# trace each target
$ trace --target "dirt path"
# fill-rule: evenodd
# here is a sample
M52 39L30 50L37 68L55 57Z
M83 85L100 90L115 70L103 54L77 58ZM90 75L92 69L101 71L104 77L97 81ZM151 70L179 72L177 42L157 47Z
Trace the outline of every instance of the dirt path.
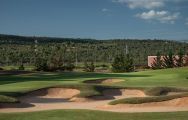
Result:
M13 104L15 105L5 104L4 103L3 108L0 108L0 112L10 113L11 112L23 112L40 111L45 110L66 109L78 109L99 110L105 111L122 112L162 112L183 111L188 111L188 97L175 99L173 100L163 102L151 103L147 103L135 105L128 104L120 105L108 105L109 102L115 99L127 98L132 97L142 97L146 96L143 92L139 90L135 90L121 89L122 90L112 89L103 91L103 99L97 100L81 99L75 98L75 94L76 95L80 93L80 91L75 89L59 88L53 88L49 89L45 89L40 91L36 91L29 94L20 98L21 104ZM112 98L113 96L113 99L104 99L105 98Z

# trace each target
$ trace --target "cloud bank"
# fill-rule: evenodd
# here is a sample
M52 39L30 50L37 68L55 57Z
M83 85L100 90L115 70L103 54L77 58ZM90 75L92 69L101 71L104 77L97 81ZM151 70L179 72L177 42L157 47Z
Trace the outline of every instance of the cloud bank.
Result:
M176 2L174 3L186 1L187 0L113 0L111 1L123 4L126 4L129 8L134 9L139 8L152 9L156 8L163 7L168 3L166 2Z
M126 4L129 8L133 9L138 8L143 8L150 9L162 7L165 5L165 0L113 0L113 2L118 2L119 3Z
M127 5L130 9L145 9L149 10L141 13L136 14L136 17L146 20L153 21L159 21L161 23L169 23L174 24L177 19L179 18L180 14L179 12L172 13L167 10L156 10L159 8L167 8L164 6L166 6L171 2L177 3L178 2L182 2L186 0L113 0L111 1ZM188 22L185 23L188 24Z
M138 17L145 20L156 20L161 22L162 23L169 23L174 24L175 20L177 20L179 17L180 13L175 13L171 14L170 12L166 11L160 11L150 10L150 11L137 14L136 17Z

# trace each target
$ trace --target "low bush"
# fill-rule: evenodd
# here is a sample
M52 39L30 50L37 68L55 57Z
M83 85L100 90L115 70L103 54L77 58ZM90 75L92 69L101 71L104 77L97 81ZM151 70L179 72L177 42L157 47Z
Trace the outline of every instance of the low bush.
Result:
M141 97L127 98L123 99L115 100L109 103L110 105L123 104L140 104L144 103L159 102L166 101L175 99L184 97L188 97L188 93L184 93L180 94L174 95L165 96L161 96L147 97Z
M165 95L169 93L170 92L188 92L188 90L176 88L170 87L154 87L156 88L152 88L150 89L145 91L146 94L150 96L156 96Z
M94 72L95 71L95 67L97 66L95 66L93 61L89 63L87 62L84 63L84 71L89 72Z
M25 68L23 64L21 65L20 65L18 69L21 70L25 70Z

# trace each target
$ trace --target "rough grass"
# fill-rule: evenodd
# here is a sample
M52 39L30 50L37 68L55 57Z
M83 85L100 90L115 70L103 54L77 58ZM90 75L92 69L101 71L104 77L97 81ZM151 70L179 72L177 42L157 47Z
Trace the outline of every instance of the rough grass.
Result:
M145 94L151 96L157 96L166 95L170 92L188 92L188 89L179 88L169 87L156 87L149 89L145 90Z
M15 103L20 102L15 98L11 97L2 95L0 95L0 103Z
M124 104L140 104L144 103L159 102L166 101L175 99L184 97L188 97L188 93L183 93L181 94L174 95L162 96L146 97L140 97L128 98L111 101L109 104L111 105Z
M23 113L10 113L6 114L0 113L0 120L187 120L188 116L187 112L181 112L163 113L119 113L107 112L99 111L81 110L54 110L50 111L33 112Z

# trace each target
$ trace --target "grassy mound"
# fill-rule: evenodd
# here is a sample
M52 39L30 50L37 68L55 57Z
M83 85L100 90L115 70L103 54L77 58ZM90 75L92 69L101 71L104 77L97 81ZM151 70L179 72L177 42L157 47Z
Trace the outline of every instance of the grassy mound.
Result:
M146 97L141 97L127 98L123 99L115 100L109 103L110 105L125 104L140 104L144 103L159 102L166 101L175 99L184 97L188 97L188 93L181 93L183 94L172 95L166 96L162 96Z
M20 102L15 98L11 97L2 95L0 95L0 103L15 103Z
M80 90L80 94L79 94L75 97L80 97L85 98L95 96L101 96L103 95L102 92L107 89L121 89L121 87L110 86L100 85L92 85L76 84L67 84L63 85L58 85L50 87L46 87L37 89L33 89L28 91L24 91L20 93L21 92L17 93L17 92L9 94L10 93L6 93L2 95L6 95L14 97L24 96L25 95L32 92L44 89L53 88L69 88L76 89Z
M157 96L166 95L170 92L188 92L188 90L184 89L169 87L154 87L156 88L152 88L145 91L146 95L153 96Z
M100 111L82 110L52 110L50 111L31 112L19 113L0 113L0 120L110 120L108 119L113 120L187 120L188 116L187 112L178 112L160 113L124 113L108 112Z
M18 97L23 96L32 92L41 90L51 88L68 88L80 90L80 94L79 94L74 97L83 98L90 98L99 96L103 96L103 91L109 89L143 89L143 88L127 87L112 86L104 85L93 85L77 84L64 84L66 85L61 85L49 87L40 88L38 89L34 89L27 91L18 92L10 93L5 93L1 95L3 96L7 96L16 97L14 98ZM7 100L5 98L3 102L10 102ZM0 103L2 103L1 100Z

